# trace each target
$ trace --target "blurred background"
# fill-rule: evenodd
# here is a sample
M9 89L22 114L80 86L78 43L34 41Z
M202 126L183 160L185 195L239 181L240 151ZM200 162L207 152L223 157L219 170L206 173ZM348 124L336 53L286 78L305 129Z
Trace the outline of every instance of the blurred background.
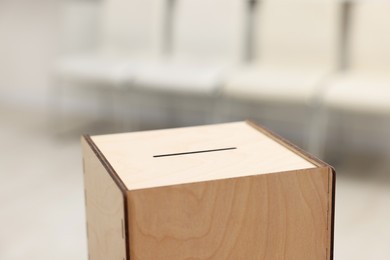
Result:
M0 174L0 259L87 259L81 152L79 142L81 134L99 134L176 127L251 119L279 134L306 150L335 166L337 173L335 241L335 259L390 259L390 102L390 1L326 0L0 0Z

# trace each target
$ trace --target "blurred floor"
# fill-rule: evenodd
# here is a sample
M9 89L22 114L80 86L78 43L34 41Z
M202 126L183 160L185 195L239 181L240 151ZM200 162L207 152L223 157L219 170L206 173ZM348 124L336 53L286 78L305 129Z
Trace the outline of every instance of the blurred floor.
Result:
M86 247L83 190L81 167L81 155L78 138L60 139L54 139L46 127L46 118L43 113L36 112L17 111L0 108L0 143L2 147L0 154L0 206L0 259L4 260L19 259L87 259Z
M0 107L0 167L0 260L25 259L38 259L42 260L63 259L87 259L83 189L79 136L83 133L99 133L116 131L109 127L109 123L55 135L47 126L46 113L38 111L24 111ZM346 259L363 260L372 259L381 260L390 259L390 251L388 246L390 239L390 164L384 158L371 158L367 156L348 154L336 166L337 174L336 226L335 237L335 259Z

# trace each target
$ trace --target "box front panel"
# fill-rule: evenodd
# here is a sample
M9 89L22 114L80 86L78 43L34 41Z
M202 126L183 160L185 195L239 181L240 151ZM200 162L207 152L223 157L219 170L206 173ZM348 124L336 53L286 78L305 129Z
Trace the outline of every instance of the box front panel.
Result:
M306 170L247 177L139 190L129 192L128 208L129 212L130 254L132 260L219 259L267 259L326 260L331 259L330 248L330 229L332 200L329 168L317 168Z
M89 260L126 260L126 241L124 228L126 224L124 221L124 201L122 193L107 171L89 145L83 139L84 174L85 196L87 223L88 246Z

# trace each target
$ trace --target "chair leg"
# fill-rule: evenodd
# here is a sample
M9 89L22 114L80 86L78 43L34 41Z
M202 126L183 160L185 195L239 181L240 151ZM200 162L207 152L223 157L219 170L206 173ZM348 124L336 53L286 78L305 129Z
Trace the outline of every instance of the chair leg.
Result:
M329 115L329 111L326 107L322 105L318 105L312 109L309 125L307 129L308 130L307 137L308 135L307 142L307 148L309 152L318 157L322 159L324 157L326 148L326 144L328 132Z
M223 117L228 120L226 121L231 121L236 120L237 115L234 115L233 111L238 109L235 109L235 105L237 108L237 104L233 103L235 102L233 98L227 97L229 98L224 98L224 103L225 105L222 112L222 117Z
M220 98L216 97L213 97L211 101L211 107L210 105L211 111L210 116L205 116L211 124L212 123L218 123L221 121L220 110L221 103Z
M123 105L122 118L123 126L125 131L137 131L141 129L142 121L143 98L142 91L140 87L134 84L131 84L123 88L123 95L121 99Z
M127 127L127 99L128 91L130 91L123 86L118 86L116 93L115 100L115 110L116 118L115 118L117 122L118 128L121 132L128 130Z
M112 99L113 97L112 111L112 115L114 120L115 126L115 130L119 132L123 131L124 129L124 125L122 120L123 118L122 96L125 94L124 89L121 84L119 84L114 88Z
M48 129L54 133L61 132L64 119L64 106L63 102L64 98L64 82L61 78L53 75L50 81L51 83L49 87L48 93L47 108L48 113L47 116L47 121Z

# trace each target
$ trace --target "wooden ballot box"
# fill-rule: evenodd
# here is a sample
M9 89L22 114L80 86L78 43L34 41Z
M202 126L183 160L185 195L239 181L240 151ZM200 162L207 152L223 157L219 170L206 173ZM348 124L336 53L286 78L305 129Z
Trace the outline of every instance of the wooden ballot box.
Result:
M261 260L265 259L312 260L324 260L333 259L333 241L335 174L330 166L314 158L278 137L251 122L237 122L223 124L96 136L86 136L82 138L84 164L85 195L89 260L167 260L202 259Z

